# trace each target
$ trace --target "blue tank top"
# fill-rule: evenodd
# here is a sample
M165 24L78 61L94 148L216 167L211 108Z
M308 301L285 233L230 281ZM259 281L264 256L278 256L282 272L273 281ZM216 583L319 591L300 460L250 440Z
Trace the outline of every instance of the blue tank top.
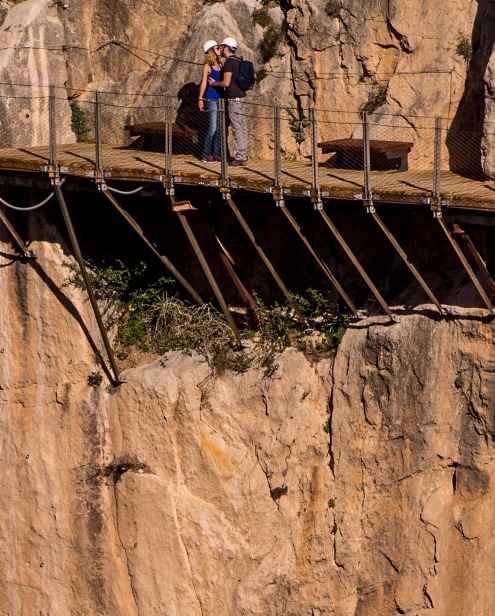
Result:
M219 89L208 86L205 95L206 99L214 100L218 100L222 97L219 91ZM214 69L212 66L209 77L213 78L217 82L221 81L221 71Z

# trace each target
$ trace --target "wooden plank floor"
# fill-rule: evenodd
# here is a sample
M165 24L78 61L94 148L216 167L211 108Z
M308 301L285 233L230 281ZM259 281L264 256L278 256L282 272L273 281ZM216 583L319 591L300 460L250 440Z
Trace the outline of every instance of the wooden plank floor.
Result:
M156 181L156 177L164 172L164 154L127 148L103 146L102 151L103 168L108 175L108 184L115 180L136 181L140 182ZM377 200L398 203L421 203L422 199L431 195L433 179L432 171L391 171L371 171L371 188ZM495 212L495 183L487 181L478 181L463 177L448 171L441 171L441 197L448 202L449 207L491 212ZM319 168L319 179L322 190L329 198L352 199L363 190L363 171L336 169L322 164ZM191 156L173 155L173 172L177 182L195 185L215 185L220 176L220 163L206 164ZM250 160L247 167L228 167L229 177L236 187L257 191L267 191L273 184L273 161L259 160ZM0 171L15 171L38 172L49 160L49 147L36 147L20 149L0 149ZM95 144L79 143L57 146L57 159L60 166L67 168L68 174L78 177L84 177L95 168ZM310 160L297 161L282 161L282 184L290 195L300 196L311 187L312 170Z

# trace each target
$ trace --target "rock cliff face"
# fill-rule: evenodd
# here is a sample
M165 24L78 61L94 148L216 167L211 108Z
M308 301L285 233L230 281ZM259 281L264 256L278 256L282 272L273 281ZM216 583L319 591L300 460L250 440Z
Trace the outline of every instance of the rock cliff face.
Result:
M97 369L92 348L100 345L88 305L80 293L62 285L66 274L60 263L65 258L55 229L43 220L47 241L32 245L39 258L27 264L11 261L9 244L1 245L0 367L1 439L0 527L3 535L0 580L0 612L5 615L40 614L287 615L426 614L469 616L493 613L493 453L495 388L493 354L494 325L474 311L439 321L421 314L404 316L394 324L372 319L355 324L347 332L334 358L314 365L293 349L280 356L276 375L266 380L259 371L213 377L205 360L196 354L175 353L125 373L126 383L116 389L88 386L88 376Z
M115 94L106 99L119 107L106 112L105 125L114 120L104 139L122 141L124 123L129 111L151 101L143 96L164 93L196 96L194 85L200 83L203 41L215 37L235 36L244 55L255 60L267 73L251 100L263 104L279 103L284 108L291 107L295 118L304 117L310 104L320 109L320 138L335 138L361 134L358 109L382 92L380 115L374 118L373 137L412 141L416 144L409 159L416 168L432 167L433 116L444 117L445 165L473 173L473 167L492 173L491 103L493 29L491 25L492 0L433 4L425 0L413 4L404 0L366 2L366 7L354 0L293 0L281 4L286 11L287 37L273 57L263 66L258 50L267 30L252 22L252 12L262 6L257 0L229 0L214 2L187 0L168 4L155 0L144 3L115 0L73 0L64 11L62 0L26 0L17 3L1 2L3 22L0 28L0 68L4 83L41 84L42 90L7 88L8 95L16 98L1 102L0 114L4 122L1 134L4 144L29 145L46 142L47 113L46 102L39 98L50 82L60 87L60 139L70 141L70 111L67 98L75 98L81 103L93 100L93 89ZM266 139L270 114L262 107L252 107L252 147L259 153L269 155L270 141ZM298 145L290 129L288 115L284 122L283 145L285 155L309 154L309 139ZM270 17L279 24L283 15L278 2L271 2ZM114 98L116 92L134 93L133 97ZM460 53L459 41L466 43Z

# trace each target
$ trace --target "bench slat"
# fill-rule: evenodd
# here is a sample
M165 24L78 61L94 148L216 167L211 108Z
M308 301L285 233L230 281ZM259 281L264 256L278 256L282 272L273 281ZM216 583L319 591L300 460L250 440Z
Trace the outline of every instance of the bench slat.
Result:
M359 151L363 149L363 139L345 138L347 139L342 139L319 142L317 146L322 148L323 153L343 151ZM406 150L410 151L414 144L411 142L404 142L381 140L370 140L370 150L379 153L384 153L392 151L401 151Z

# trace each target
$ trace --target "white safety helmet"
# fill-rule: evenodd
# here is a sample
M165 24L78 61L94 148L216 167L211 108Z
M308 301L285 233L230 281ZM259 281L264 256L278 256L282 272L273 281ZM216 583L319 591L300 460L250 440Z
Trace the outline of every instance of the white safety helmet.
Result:
M206 53L212 48L218 45L216 41L214 40L209 40L205 42L203 46L204 52Z
M237 49L238 45L236 39L232 37L228 37L223 40L222 44L231 48Z

